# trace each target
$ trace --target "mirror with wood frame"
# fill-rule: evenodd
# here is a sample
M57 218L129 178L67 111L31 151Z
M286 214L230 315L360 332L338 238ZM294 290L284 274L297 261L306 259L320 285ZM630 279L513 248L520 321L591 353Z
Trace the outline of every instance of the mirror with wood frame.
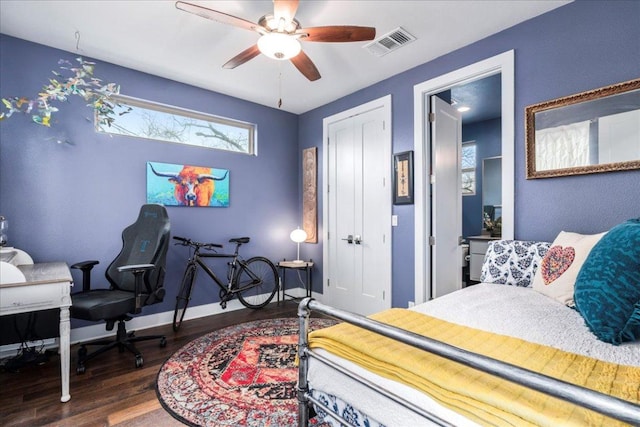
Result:
M625 82L541 103L526 107L526 179L552 177L636 169L640 169L640 78Z

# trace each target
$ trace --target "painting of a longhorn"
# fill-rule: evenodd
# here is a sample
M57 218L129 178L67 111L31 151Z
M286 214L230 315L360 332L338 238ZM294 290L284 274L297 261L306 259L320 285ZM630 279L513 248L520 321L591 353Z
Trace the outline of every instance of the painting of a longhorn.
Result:
M210 167L171 164L154 162L147 162L147 203L157 203L167 206L180 206L229 207L229 171L224 169L218 169Z

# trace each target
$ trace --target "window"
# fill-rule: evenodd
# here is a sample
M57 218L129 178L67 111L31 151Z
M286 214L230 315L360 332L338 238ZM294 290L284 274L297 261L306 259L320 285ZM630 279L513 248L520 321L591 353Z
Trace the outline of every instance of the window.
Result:
M178 143L250 154L256 154L256 149L255 145L256 125L172 106L138 99L121 95L112 95L111 97L115 103L113 114L109 114L110 123L100 119L96 110L95 125L98 132L144 138L162 141Z
M466 142L462 144L461 167L462 181L462 195L476 195L476 145L475 140L471 142Z

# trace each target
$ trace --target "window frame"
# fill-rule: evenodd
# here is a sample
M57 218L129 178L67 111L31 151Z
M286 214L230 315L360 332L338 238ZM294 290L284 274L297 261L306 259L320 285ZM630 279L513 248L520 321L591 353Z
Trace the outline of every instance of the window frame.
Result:
M152 137L147 135L142 135L113 131L114 125L120 116L131 113L114 111L107 114L114 120L109 124L104 123L104 114L96 109L94 116L94 124L96 132L110 135L127 136L163 142L173 143L208 149L220 150L240 154L257 155L257 124L232 119L192 110L114 93L108 98L118 109L137 108L176 116L182 118L192 119L211 124L235 128L247 133L247 145L246 150L236 150L222 147L199 144L185 140Z
M465 192L464 185L461 185L462 196L473 196L477 195L477 168L477 144L475 140L467 141L461 144L461 157L460 161L461 175L461 184L464 184L463 176L471 172L473 173L473 192ZM462 153L464 150L465 146L474 146L474 167L464 168L462 164L463 162L463 157Z

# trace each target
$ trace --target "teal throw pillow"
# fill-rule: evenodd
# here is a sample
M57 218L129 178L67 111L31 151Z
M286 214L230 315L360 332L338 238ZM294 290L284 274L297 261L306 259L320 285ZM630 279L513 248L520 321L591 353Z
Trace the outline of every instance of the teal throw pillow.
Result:
M617 345L623 342L640 340L640 218L629 220L612 228L592 249L579 272L575 285L574 298L576 306L589 328L600 340Z

